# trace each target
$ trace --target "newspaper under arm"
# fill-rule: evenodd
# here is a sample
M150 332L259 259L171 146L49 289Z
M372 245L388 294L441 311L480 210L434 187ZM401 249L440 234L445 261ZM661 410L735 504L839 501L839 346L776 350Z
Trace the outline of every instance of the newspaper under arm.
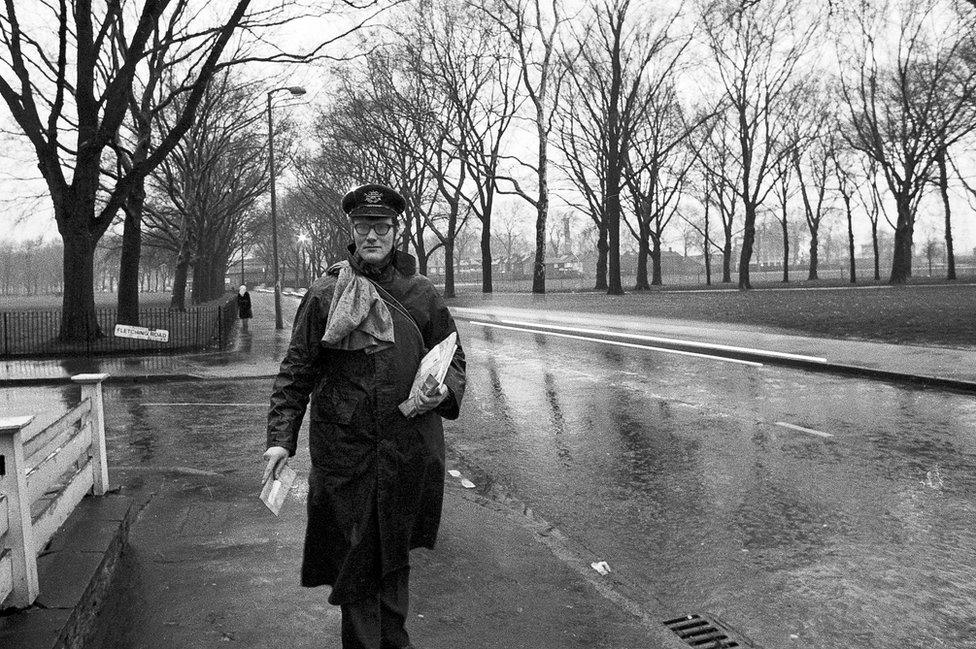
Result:
M457 348L457 332L452 332L442 341L433 347L423 358L412 385L409 397L398 406L401 412L408 418L416 416L419 406L421 392L428 397L434 395L443 383Z

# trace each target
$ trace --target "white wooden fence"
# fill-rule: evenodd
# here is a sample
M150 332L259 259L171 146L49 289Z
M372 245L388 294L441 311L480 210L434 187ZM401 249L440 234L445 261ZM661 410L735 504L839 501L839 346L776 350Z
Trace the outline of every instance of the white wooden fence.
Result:
M27 607L38 598L37 556L85 495L90 492L97 496L103 495L108 488L102 393L102 384L108 374L83 374L72 377L72 381L81 384L81 402L50 425L38 430L31 427L34 416L0 418L0 607Z

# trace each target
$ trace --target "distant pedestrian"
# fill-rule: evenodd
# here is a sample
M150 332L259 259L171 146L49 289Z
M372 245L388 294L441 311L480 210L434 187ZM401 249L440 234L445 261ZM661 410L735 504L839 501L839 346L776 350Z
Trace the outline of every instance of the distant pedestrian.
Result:
M407 399L423 353L457 330L441 296L427 278L417 274L415 258L396 249L398 219L405 206L404 198L388 187L373 184L357 188L345 195L341 206L350 219L352 241L347 260L334 265L310 286L298 309L289 346L273 388L268 423L265 480L275 474L296 451L299 430L311 395L309 442L311 464L307 510L308 517L301 574L302 586L331 585L330 603L341 606L343 649L404 649L412 647L404 625L408 614L409 550L434 545L440 521L444 478L444 442L441 418L457 419L465 385L465 358L459 344L444 382L431 396L421 396L417 415L408 419L397 406Z
M238 315L242 322L242 331L248 331L248 322L252 317L252 313L251 300L246 285L240 285L237 299Z

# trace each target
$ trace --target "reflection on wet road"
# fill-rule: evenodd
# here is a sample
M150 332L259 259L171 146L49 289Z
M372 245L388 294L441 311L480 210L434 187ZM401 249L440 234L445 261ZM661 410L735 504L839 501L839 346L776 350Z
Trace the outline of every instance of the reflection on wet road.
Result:
M971 397L770 367L756 368L589 342L461 324L468 361L469 386L461 422L448 428L448 441L570 537L587 546L661 602L682 612L714 612L767 647L976 647L976 581L972 580L976 538L976 404Z

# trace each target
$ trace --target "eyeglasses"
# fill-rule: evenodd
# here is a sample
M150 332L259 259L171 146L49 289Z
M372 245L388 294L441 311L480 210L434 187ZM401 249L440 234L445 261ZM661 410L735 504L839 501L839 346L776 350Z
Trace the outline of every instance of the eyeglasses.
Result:
M393 225L389 223L380 222L376 223L357 222L353 226L355 232L361 236L365 236L372 230L380 237L387 235Z

